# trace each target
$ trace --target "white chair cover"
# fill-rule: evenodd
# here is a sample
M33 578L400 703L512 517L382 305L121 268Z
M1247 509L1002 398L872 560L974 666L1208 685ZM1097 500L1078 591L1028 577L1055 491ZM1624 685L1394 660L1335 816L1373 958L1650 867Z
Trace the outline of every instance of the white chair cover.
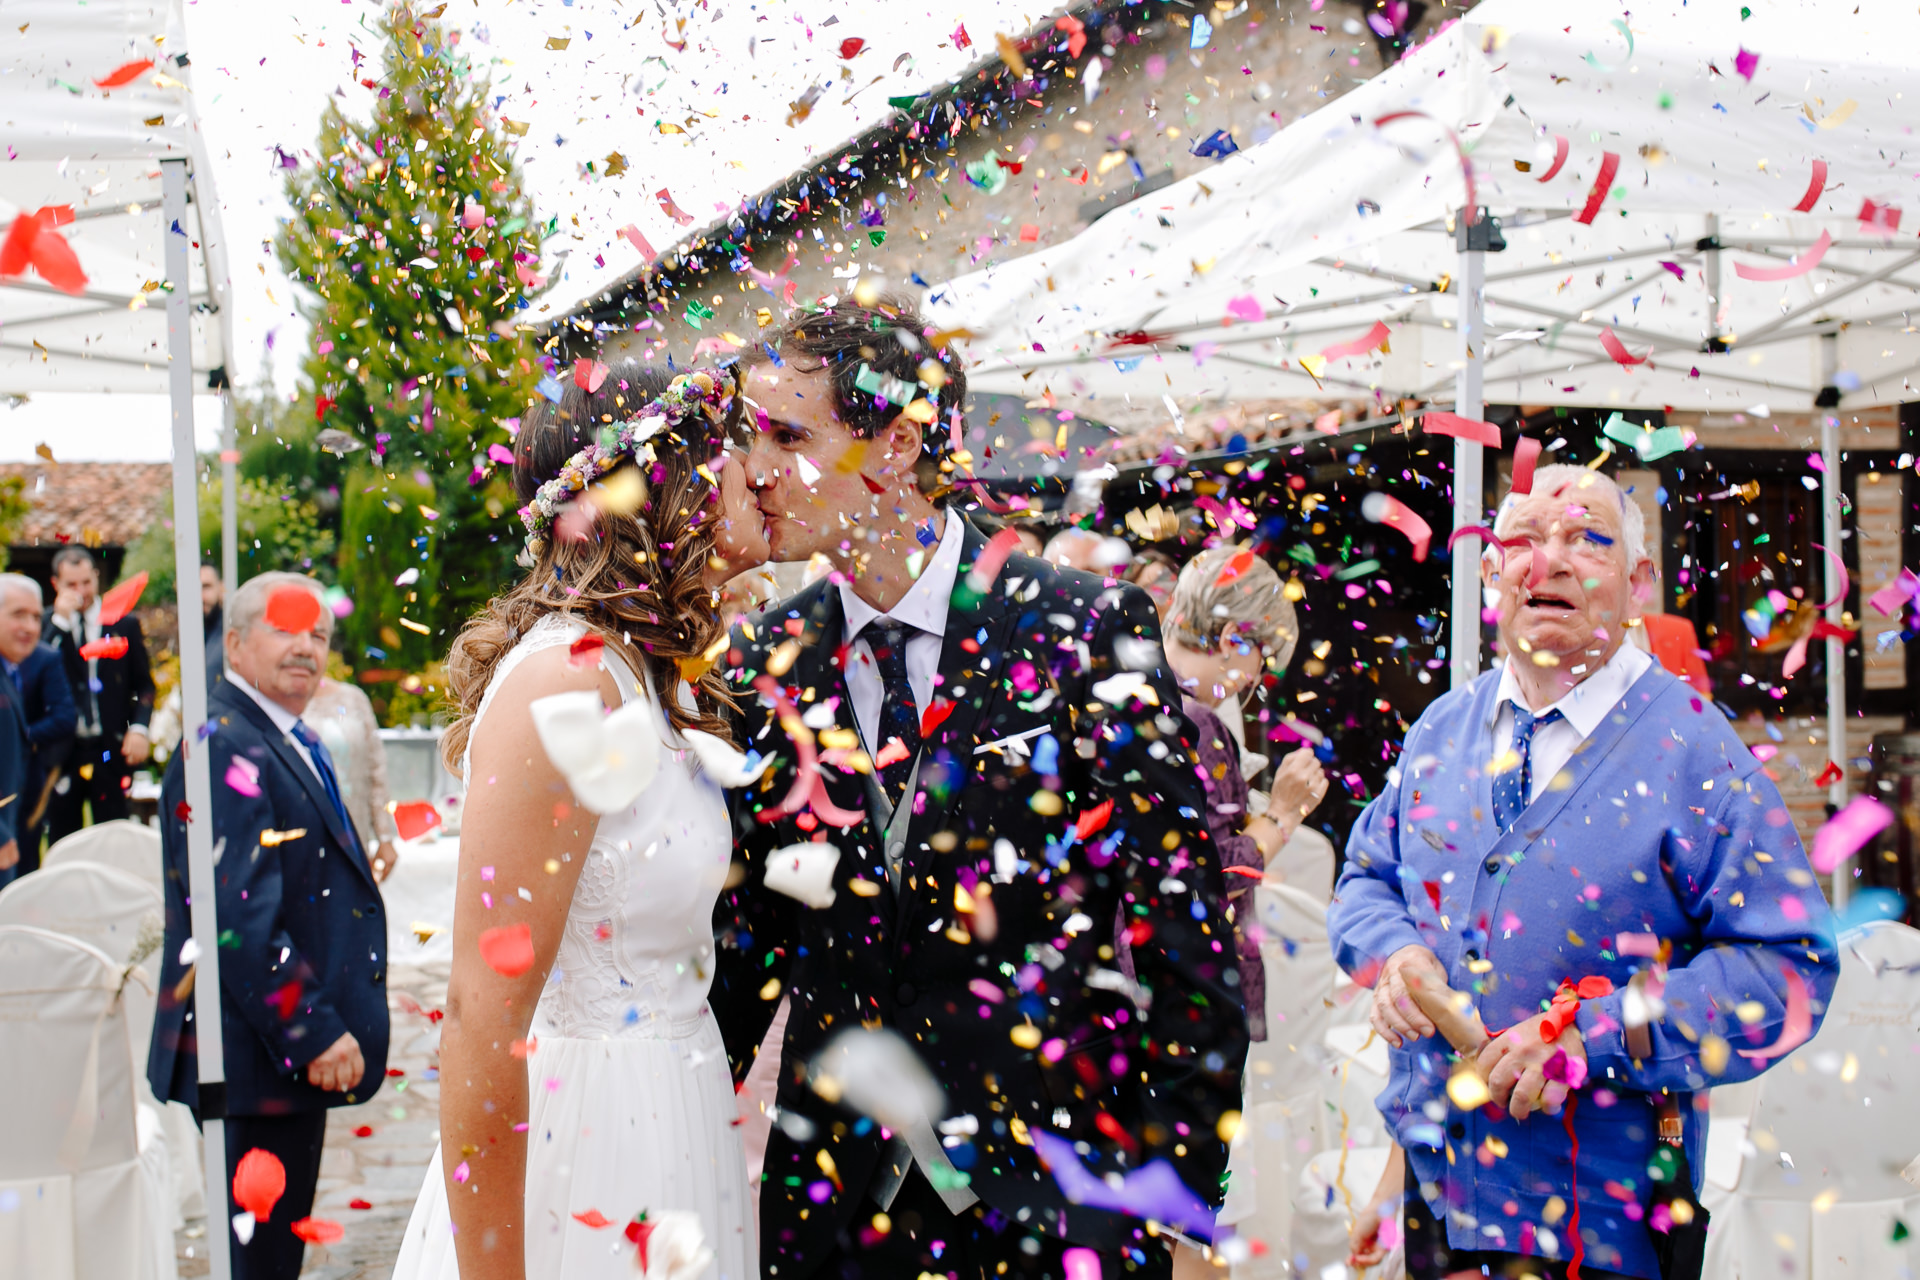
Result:
M1920 1190L1902 1179L1901 1171L1920 1147L1920 1079L1913 1062L1914 1024L1920 1012L1920 932L1894 921L1878 921L1842 936L1840 979L1819 1033L1761 1078L1744 1140L1729 1157L1725 1145L1709 1153L1710 1176L1701 1198L1712 1213L1705 1274L1744 1280L1792 1275L1810 1280L1902 1280L1920 1273L1920 1235L1895 1241L1895 1218L1912 1230L1920 1225Z
M177 1274L169 1225L172 1193L164 1161L150 1153L154 1128L148 1125L149 1153L143 1153L123 987L142 980L87 943L30 926L0 925L0 1098L7 1099L6 1142L0 1142L0 1187L42 1188L63 1177L68 1181L67 1230L72 1243L67 1272L78 1280L171 1280ZM39 1260L50 1255L58 1268L58 1245L11 1239L12 1254L0 1254L0 1275L40 1275ZM58 1209L43 1209L42 1227L58 1227Z
M175 1174L176 1209L169 1227L178 1227L184 1219L204 1216L204 1195L199 1174L200 1135L190 1110L178 1103L160 1104L145 1081L163 940L164 906L158 887L113 866L70 858L12 883L0 892L0 925L30 925L92 943L122 967L136 962L148 981L129 983L124 992L136 1091L142 1107L155 1110L162 1153Z
M95 824L50 845L43 859L43 868L74 860L102 863L134 875L164 892L164 871L161 839L157 830L133 820L124 819Z

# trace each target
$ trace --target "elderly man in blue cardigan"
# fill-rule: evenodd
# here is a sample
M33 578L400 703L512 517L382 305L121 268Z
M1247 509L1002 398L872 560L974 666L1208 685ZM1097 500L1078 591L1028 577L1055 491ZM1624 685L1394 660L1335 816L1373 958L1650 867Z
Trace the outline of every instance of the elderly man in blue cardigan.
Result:
M1651 1204L1661 1120L1699 1171L1706 1132L1705 1089L1751 1078L1812 1033L1839 972L1830 914L1778 790L1717 709L1627 640L1637 609L1655 586L1640 512L1605 475L1580 467L1546 466L1502 505L1481 574L1497 606L1504 663L1433 703L1409 732L1397 770L1354 828L1327 923L1340 964L1374 989L1372 1023L1391 1045L1392 1079L1378 1101L1406 1155L1408 1276L1418 1280L1463 1274L1499 1276L1661 1276L1653 1231L1671 1217ZM1436 1033L1435 1015L1478 1021L1491 1035L1460 1057ZM1453 1006L1430 995L1451 987Z

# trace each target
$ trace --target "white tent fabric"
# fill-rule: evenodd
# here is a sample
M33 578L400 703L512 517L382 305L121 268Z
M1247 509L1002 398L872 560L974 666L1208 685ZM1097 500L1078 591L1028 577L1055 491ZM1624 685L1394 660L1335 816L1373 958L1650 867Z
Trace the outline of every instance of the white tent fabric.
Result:
M938 285L927 299L937 324L969 329L970 383L982 391L1040 393L1097 418L1103 398L1145 401L1367 393L1448 400L1458 360L1458 290L1435 291L1459 267L1451 225L1468 198L1456 136L1472 162L1475 200L1504 221L1508 250L1487 256L1486 399L1501 402L1805 411L1823 385L1840 386L1843 406L1896 400L1920 364L1920 337L1903 331L1920 291L1920 247L1909 243L1920 204L1920 172L1900 161L1920 120L1920 67L1906 53L1920 41L1920 13L1887 0L1845 7L1798 0L1739 9L1662 0L1626 9L1610 0L1487 0L1398 65L1256 146L1107 216L1068 243ZM1377 319L1388 324L1390 353L1331 359L1317 382L1299 360L1366 334ZM1734 264L1777 269L1827 235L1832 243L1815 269L1785 282L1742 279ZM1859 218L1867 201L1905 211L1904 234L1885 235ZM1610 153L1618 163L1590 226L1577 221ZM1632 356L1653 359L1623 368L1600 346L1607 327ZM1842 326L1830 371L1814 335ZM1797 213L1819 163L1826 178L1808 213ZM1760 55L1750 83L1736 69L1743 48ZM1709 336L1726 337L1730 351L1704 352ZM1561 138L1567 159L1546 182ZM1717 233L1721 251L1697 247Z
M40 1207L30 1228L0 1237L0 1275L45 1275L35 1264L67 1262L77 1280L169 1280L177 1273L170 1229L172 1187L156 1115L138 1108L122 986L131 979L107 955L86 943L38 928L0 925L0 1095L8 1099L8 1140L0 1145L0 1188L17 1191L23 1204L41 1186L53 1191L55 1208ZM56 1211L60 1196L67 1198L69 1247L50 1246L38 1238L61 1227Z
M75 297L53 288L32 271L0 281L0 392L163 391L168 377L164 241L173 221L163 213L159 159L169 154L192 159L190 218L181 228L189 245L195 387L204 387L208 371L227 362L224 325L228 270L215 193L190 95L183 16L178 0L97 0L81 7L61 0L24 0L8 5L10 36L0 62L0 130L10 154L0 173L0 224L47 206L70 206L74 221L61 228L88 278L84 294ZM104 91L94 84L128 63L149 59L154 64L123 87Z

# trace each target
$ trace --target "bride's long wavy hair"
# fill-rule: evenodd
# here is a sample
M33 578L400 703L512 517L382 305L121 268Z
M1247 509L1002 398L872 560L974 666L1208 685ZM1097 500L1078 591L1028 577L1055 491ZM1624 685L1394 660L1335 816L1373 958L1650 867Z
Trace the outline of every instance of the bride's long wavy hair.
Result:
M740 404L736 396L730 420L715 424L697 410L651 440L655 460L642 469L629 457L583 494L603 499L585 531L552 528L530 545L532 563L524 576L470 619L452 645L446 664L450 697L460 714L443 739L443 756L455 769L466 752L476 713L493 674L516 642L544 618L555 614L578 618L645 675L671 724L732 739L721 709L735 706L722 680L704 656L726 634L703 575L713 549L718 497L708 465L719 456ZM558 403L542 399L528 412L514 444L513 483L523 507L606 427L635 417L670 387L669 377L629 359L615 358L597 392L584 391L570 376ZM695 691L696 710L688 711L673 694L684 672Z

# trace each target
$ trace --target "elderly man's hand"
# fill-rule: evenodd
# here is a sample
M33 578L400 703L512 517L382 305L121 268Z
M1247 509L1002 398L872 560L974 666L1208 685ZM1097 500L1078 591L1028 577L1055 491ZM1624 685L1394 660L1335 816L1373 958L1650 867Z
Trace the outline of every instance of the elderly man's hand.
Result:
M1543 1018L1531 1017L1486 1043L1476 1063L1488 1086L1493 1101L1520 1121L1536 1111L1557 1114L1569 1091L1585 1080L1586 1064L1583 1039L1573 1026L1566 1027L1553 1042L1544 1042L1539 1034ZM1567 1061L1556 1065L1554 1059L1564 1052Z
M1395 952L1386 962L1375 984L1369 1024L1395 1048L1402 1047L1406 1040L1432 1036L1435 1032L1434 1025L1412 1000L1406 981L1406 973L1411 968L1430 975L1439 985L1446 985L1446 975L1435 954L1423 945L1409 945Z
M364 1059L356 1039L351 1033L344 1033L334 1044L308 1064L307 1075L309 1082L316 1087L326 1091L345 1092L357 1087L365 1072Z

